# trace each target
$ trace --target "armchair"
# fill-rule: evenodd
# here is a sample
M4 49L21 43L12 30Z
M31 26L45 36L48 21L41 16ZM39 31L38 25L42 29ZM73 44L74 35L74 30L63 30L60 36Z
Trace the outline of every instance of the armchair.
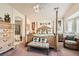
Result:
M77 39L75 35L76 34L68 34L68 36L67 34L65 38L64 36L63 46L67 48L74 49L78 49L78 44Z

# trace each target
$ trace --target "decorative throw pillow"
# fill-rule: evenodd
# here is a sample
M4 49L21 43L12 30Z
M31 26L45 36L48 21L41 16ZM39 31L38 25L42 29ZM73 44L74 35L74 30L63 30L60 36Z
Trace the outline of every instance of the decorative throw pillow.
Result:
M44 40L44 43L48 42L47 41L46 37Z
M39 42L39 38L36 38L36 42Z
M68 36L68 40L73 40L74 41L75 40L74 36Z
M40 42L44 42L41 40L44 38L40 38Z
M45 38L40 38L40 42L45 43L47 42L47 39Z
M34 42L36 42L36 38L34 36L33 41Z
M44 43L45 39L46 38L42 38L42 42Z

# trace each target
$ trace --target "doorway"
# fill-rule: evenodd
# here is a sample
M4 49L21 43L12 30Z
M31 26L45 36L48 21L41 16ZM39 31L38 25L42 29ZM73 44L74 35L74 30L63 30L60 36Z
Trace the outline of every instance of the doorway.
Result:
M21 43L22 41L22 36L21 32L22 26L22 21L20 20L15 20L15 45L17 45Z

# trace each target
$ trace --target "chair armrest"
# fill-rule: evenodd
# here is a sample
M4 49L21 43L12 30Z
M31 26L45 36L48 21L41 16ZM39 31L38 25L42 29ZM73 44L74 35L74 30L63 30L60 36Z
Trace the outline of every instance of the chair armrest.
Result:
M65 36L64 39L67 40L68 38L68 36Z
M66 39L67 41L67 37L64 37L63 39L64 43Z
M79 44L79 39L77 39L76 40Z
M63 40L63 45L65 48L65 43L66 37L64 37Z
M69 38L65 37L63 39L63 45L65 48L65 40L69 40L67 39Z

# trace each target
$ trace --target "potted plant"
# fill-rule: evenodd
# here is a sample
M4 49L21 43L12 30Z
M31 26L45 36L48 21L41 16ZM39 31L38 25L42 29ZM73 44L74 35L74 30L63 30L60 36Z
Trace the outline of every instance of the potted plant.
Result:
M4 15L4 21L6 22L10 22L10 15L8 13Z

